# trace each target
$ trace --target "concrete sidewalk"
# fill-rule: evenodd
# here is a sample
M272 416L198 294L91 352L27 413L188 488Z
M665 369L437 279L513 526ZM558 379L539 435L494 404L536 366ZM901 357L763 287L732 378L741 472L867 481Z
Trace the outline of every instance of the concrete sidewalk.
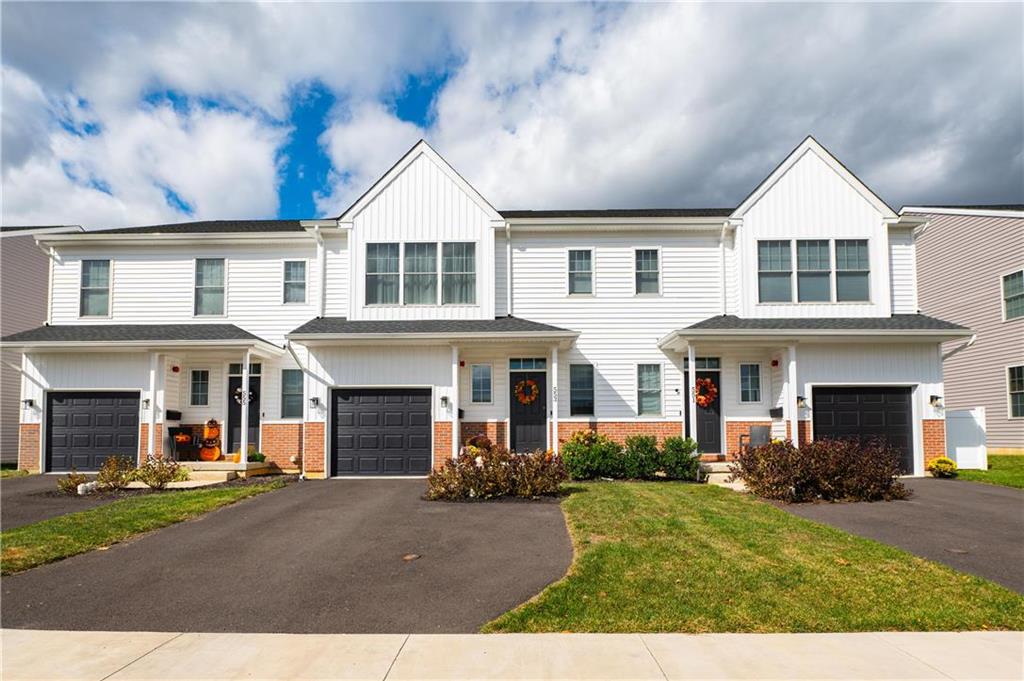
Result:
M4 629L2 635L2 678L6 681L21 679L73 680L180 679L238 679L293 680L362 679L1012 679L1024 678L1024 632L814 634L534 634L506 635L206 634L48 631Z

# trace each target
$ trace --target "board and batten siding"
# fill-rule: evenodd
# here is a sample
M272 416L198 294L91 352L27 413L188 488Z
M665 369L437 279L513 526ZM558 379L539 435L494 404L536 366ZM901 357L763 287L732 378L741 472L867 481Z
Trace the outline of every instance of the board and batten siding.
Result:
M986 408L987 447L1024 449L1024 419L1010 419L1008 408L1007 365L1024 365L1024 318L1006 321L1003 317L1002 276L1024 268L1024 218L926 214L931 224L917 240L917 262L919 301L921 312L966 326L977 334L975 345L945 360L945 402L948 409L968 409L981 406ZM965 341L953 341L943 347L948 353Z

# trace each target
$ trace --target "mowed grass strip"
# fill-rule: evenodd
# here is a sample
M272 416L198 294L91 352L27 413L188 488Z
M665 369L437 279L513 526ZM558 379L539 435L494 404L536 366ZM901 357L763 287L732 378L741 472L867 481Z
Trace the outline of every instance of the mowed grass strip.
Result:
M957 473L959 479L967 480L1024 489L1024 456L1018 455L990 455L988 459L990 470L961 470Z
M220 507L284 486L284 481L270 481L264 484L203 490L167 492L122 499L100 507L53 518L0 533L0 574L8 575L123 541L135 535L193 518Z
M1024 629L1024 597L985 580L957 572L894 548L802 519L753 498L713 486L676 483L593 483L574 486L577 491L562 502L577 554L568 575L534 599L487 624L485 632L828 632L901 630Z

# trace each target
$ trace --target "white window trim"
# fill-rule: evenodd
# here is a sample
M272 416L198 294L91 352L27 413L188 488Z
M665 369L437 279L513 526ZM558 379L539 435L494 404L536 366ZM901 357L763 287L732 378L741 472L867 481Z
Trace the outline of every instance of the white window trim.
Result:
M1024 316L1013 318L1007 318L1006 299L1004 285L1004 279L1007 277L1020 272L1024 272L1024 268L1019 268L1000 274L999 276L998 285L1001 304L1002 320L1004 322L1012 322L1024 319Z
M410 241L402 241L400 245L400 257L399 266L401 273L399 296L400 305L404 307L417 308L434 308L439 307L442 296L440 288L442 286L441 273L442 269L441 254L443 247L440 242L428 240L412 240ZM405 273L404 266L406 247L411 244L435 244L435 301L431 303L406 303L404 296L406 271ZM410 273L415 275L424 275L429 273Z
M569 362L568 384L569 392L569 418L597 418L597 368L596 364L589 362ZM571 375L573 366L588 366L592 368L593 372L592 394L591 395L593 407L591 414L572 414L572 384Z
M78 319L112 319L114 285L114 260L111 258L81 258L79 261L78 284ZM107 313L103 315L83 315L82 312L82 278L84 274L84 261L104 261L108 262L108 280L107 284L108 300Z
M397 308L401 307L418 308L480 308L480 266L481 246L480 241L453 239L449 240L370 241L363 244L363 275L363 307L372 308ZM405 280L404 258L407 244L423 244L432 242L436 247L436 298L434 303L406 303L404 294ZM397 244L399 248L398 273L388 273L398 275L398 303L366 303L367 292L366 279L371 274L366 271L367 249L370 244ZM445 244L456 244L474 244L474 303L443 303L443 249Z
M481 405L494 405L494 376L493 365L490 363L470 363L469 382L470 404ZM475 396L473 382L473 370L477 367L487 367L490 374L490 399L486 401L476 401Z
M834 239L804 238L794 238L792 242L792 250L794 282L793 299L797 304L807 305L836 303L836 259L834 243ZM799 277L800 273L798 257L798 241L825 241L829 250L828 266L829 292L829 297L827 301L800 301L799 296ZM807 273L818 273L822 270L806 270Z
M303 422L305 417L306 388L305 381L305 373L301 368L284 366L279 369L278 412L279 421L287 422ZM283 413L284 401L284 380L283 372L290 370L299 371L303 376L301 397L302 413L300 416L290 416L286 417ZM262 380L261 382L261 393L262 391ZM264 422L261 417L261 424ZM262 376L262 372L257 376Z
M566 266L564 279L565 285L565 296L575 298L582 298L595 297L596 293L596 270L595 249L592 247L567 247L565 253L565 262ZM591 293L574 293L570 291L570 264L571 252L576 251L586 251L590 253L590 265ZM634 274L634 288L635 286L635 272Z
M394 308L402 306L404 297L404 247L403 242L385 241L370 241L363 244L362 263L362 288L363 306L370 308ZM389 245L398 244L398 271L394 273L380 273L372 274L367 271L368 251L369 245L380 245L383 244ZM368 303L366 299L368 290L367 283L367 276L389 275L398 275L398 303Z
M1024 364L1012 364L1006 366L1004 369L1004 378L1006 389L1007 411L1007 420L1012 421L1019 421L1024 420L1024 415L1020 416L1013 416L1012 405L1012 398L1010 388L1010 370L1011 368L1024 366Z
M766 305L773 306L798 304L798 294L796 288L796 277L797 267L795 238L759 238L754 240L755 292L758 305ZM760 242L778 242L781 241L788 241L790 252L790 266L789 275L790 301L762 301L760 297L760 276L761 272L760 268L759 247ZM764 270L768 273L780 273L780 270Z
M213 372L211 368L207 366L191 366L187 368L188 383L187 381L188 391L188 406L191 408L206 408L210 407L210 397L212 389L213 379ZM192 388L194 371L207 371L207 400L206 404L194 404L192 401L193 393Z
M799 306L830 305L848 306L853 305L874 305L875 287L871 284L876 263L872 261L873 248L872 243L873 239L871 235L858 235L827 238L822 238L807 236L798 237L758 238L754 240L755 292L758 306L780 306L795 305ZM797 241L825 241L829 242L830 258L830 270L829 274L830 290L830 299L826 301L799 301L798 278L800 274L797 250ZM791 262L790 277L790 301L773 301L765 302L760 300L759 274L761 274L758 249L758 243L764 241L789 241ZM838 265L836 244L838 240L867 242L868 256L868 298L864 300L850 301L838 301ZM844 272L864 272L864 270L844 270Z
M634 246L632 250L632 259L631 268L633 276L634 297L654 298L662 296L664 292L663 277L663 272L664 268L663 259L662 247L658 245L656 246ZM643 251L652 250L657 252L658 264L658 293L640 293L637 289L637 282L636 278L637 272L637 266L636 261L637 251Z
M635 402L635 406L634 413L638 419L665 419L665 371L663 362L654 361L652 362L635 362L633 375L634 379L634 389L633 393ZM639 381L639 366L656 365L659 369L659 401L660 405L658 414L640 414Z
M737 362L738 402L745 405L755 405L764 404L765 396L765 375L763 362L751 360L742 360ZM758 400L743 400L742 366L757 366L759 370L758 373L759 377Z
M478 257L481 251L480 244L478 241L468 240L447 240L438 242L438 282L437 286L438 294L438 306L450 308L472 308L479 307L480 293L478 284L479 280L479 262ZM443 298L443 279L444 275L443 262L443 250L445 244L470 244L474 244L474 268L473 275L474 303L444 303ZM450 273L453 274L466 274L464 273Z
M874 270L872 259L873 248L871 236L844 236L830 239L830 245L833 255L833 273L832 277L835 281L832 302L839 305L873 305L874 287L872 283L872 274ZM851 241L862 241L866 242L868 270L843 270L843 272L867 272L868 294L866 300L838 301L838 295L838 250L836 240Z
M291 306L308 304L309 296L309 259L305 258L284 258L281 264L281 298L282 304ZM300 262L304 263L304 274L303 287L304 297L302 301L293 301L289 302L285 298L286 283L289 283L285 280L286 266L288 262Z
M223 319L228 317L229 303L229 258L225 257L211 256L195 256L193 259L193 277L192 296L193 318L210 319ZM224 278L223 285L224 293L222 314L197 314L197 307L195 294L197 287L198 259L212 260L219 259L224 262L223 273Z

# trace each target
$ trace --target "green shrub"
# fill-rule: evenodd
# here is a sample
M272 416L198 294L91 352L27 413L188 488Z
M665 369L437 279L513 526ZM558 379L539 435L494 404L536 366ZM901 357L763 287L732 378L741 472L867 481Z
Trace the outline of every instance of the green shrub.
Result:
M601 477L614 478L623 477L623 448L620 444L591 430L581 430L573 433L567 441L561 446L560 453L569 474L573 479L581 480Z
M254 451L248 454L247 459L250 462L259 462L261 463L266 461L266 457L263 453Z
M659 467L659 456L656 437L648 435L634 435L626 438L622 466L623 477L640 480L653 478Z
M947 457L940 457L930 462L926 469L935 477L940 478L955 478L958 474L957 464L951 459Z
M135 469L134 463L129 458L120 456L111 456L105 459L98 472L96 479L99 487L104 490L117 490L124 489L133 480Z
M501 497L515 497L530 498L558 493L567 476L562 460L549 452L538 451L531 454L515 454L493 445L488 448L469 446L455 458L447 461L443 467L434 471L428 476L426 497L431 500L483 500Z
M191 472L188 467L179 465L176 469L172 481L175 482L184 482L189 480Z
M79 473L72 469L67 476L63 477L57 479L57 486L60 492L69 495L73 495L77 494L78 485L87 482L87 477Z
M153 489L163 489L167 483L174 481L180 467L176 461L150 455L144 465L139 468L135 477Z
M700 460L696 442L691 438L684 438L677 436L667 437L663 442L660 457L660 468L668 479L687 480L697 480Z

